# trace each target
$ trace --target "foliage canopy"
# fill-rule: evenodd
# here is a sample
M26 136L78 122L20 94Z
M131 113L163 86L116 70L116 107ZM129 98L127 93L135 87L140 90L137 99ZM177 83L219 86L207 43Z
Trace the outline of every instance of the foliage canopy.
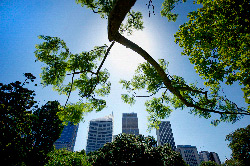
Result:
M202 88L197 87L196 84L188 84L182 77L169 75L167 68L168 61L162 60L157 61L139 46L122 35L122 33L132 34L133 30L143 30L142 13L130 10L137 0L128 1L124 0L109 1L99 0L90 1L76 0L84 7L90 8L93 12L101 15L101 18L108 18L108 39L112 42L109 46L105 45L96 47L92 50L83 52L79 54L72 54L69 50L64 41L56 37L38 36L46 42L36 45L35 55L38 60L46 64L41 75L44 86L53 85L54 90L58 91L59 93L67 95L69 100L71 91L79 89L79 96L86 99L86 102L80 101L76 103L70 103L66 102L65 106L61 108L59 115L62 120L77 123L82 120L85 113L95 110L99 111L106 107L106 101L102 98L110 93L111 84L108 80L109 74L107 70L102 68L106 58L115 42L119 43L134 51L144 58L146 62L139 65L132 80L128 81L124 80L119 81L128 92L128 94L123 94L122 98L126 103L133 104L136 97L142 97L135 94L135 91L145 89L149 92L149 100L145 103L146 109L150 115L149 119L150 123L149 127L157 127L159 120L168 117L173 109L183 109L187 107L191 108L190 113L206 118L211 118L211 113L215 113L220 115L219 119L212 121L212 125L217 125L220 121L234 123L244 115L250 115L250 111L239 107L220 93L220 81L227 77L227 84L231 84L236 81L241 81L240 83L244 85L245 99L248 104L249 92L248 81L249 75L246 65L249 63L249 34L244 32L247 27L238 25L238 23L249 22L248 18L244 19L240 11L244 11L248 4L244 1L240 1L238 6L232 12L236 14L235 18L239 18L238 22L233 22L229 19L225 21L220 21L225 19L224 15L228 15L228 11L219 9L230 9L231 1L225 0L219 5L218 1L204 0L197 0L196 2L203 5L203 7L189 14L190 21L182 25L176 35L176 40L184 50L184 54L191 56L190 61L196 65L197 72L205 79L208 80L205 85L209 86L209 91L206 91ZM171 20L175 21L178 15L171 13L175 6L181 0L165 0L163 3L161 14ZM71 76L71 81L65 84L66 76ZM237 36L238 27L241 27L241 34ZM207 26L206 21L211 22L214 26ZM232 75L236 70L241 74ZM214 39L207 39L208 35ZM215 21L214 17L220 20ZM125 18L126 23L122 23ZM242 7L241 2L245 4ZM232 48L227 50L224 48Z
M199 166L219 166L219 164L217 164L217 163L213 161L209 161L205 162L204 161L200 163L202 164Z
M53 166L57 165L70 166L90 166L90 165L86 159L86 157L85 153L77 152L72 152L65 149L59 149L57 150L55 149L49 153L48 156L48 162L44 165L47 166Z
M34 98L35 92L23 87L27 81L27 80L34 81L35 77L30 74L24 74L27 78L26 81L22 84L18 81L5 85L1 83L0 86L0 138L0 147L1 151L0 153L3 163L7 163L10 165L20 165L25 164L30 166L35 165L43 165L46 161L46 157L49 152L53 149L53 144L60 136L61 132L63 128L62 122L57 115L59 111L58 107L60 104L56 101L48 102L40 108L36 108Z
M231 85L236 82L243 86L242 90L243 90L246 103L250 104L250 74L249 70L250 62L250 36L249 32L250 26L250 5L248 0L239 0L235 1L227 0L205 0L203 1L197 1L197 3L202 3L203 7L198 9L197 11L190 12L188 16L189 20L188 22L183 24L175 35L175 41L185 50L181 53L190 57L189 59L192 64L194 64L197 72L205 81L206 79L205 85L210 86L224 82L228 85ZM249 105L248 112L250 109Z
M226 140L230 141L229 147L232 151L232 156L234 160L235 160L242 164L240 165L246 166L250 164L250 125L249 125L245 128L240 128L235 131L232 133L226 136Z
M163 146L156 146L156 142L152 136L145 137L141 135L136 136L132 134L124 134L118 134L113 142L107 143L101 148L97 151L92 152L88 153L89 160L93 166L110 165L119 165L123 166L128 165L162 165L167 166L174 165L178 165L182 166L186 165L180 154L176 152L171 149L170 145L166 144Z

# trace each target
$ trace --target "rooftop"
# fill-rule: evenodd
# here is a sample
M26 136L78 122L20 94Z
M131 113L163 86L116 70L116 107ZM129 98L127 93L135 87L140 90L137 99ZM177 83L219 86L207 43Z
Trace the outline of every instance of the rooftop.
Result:
M113 121L113 117L114 118L112 114L109 115L104 117L91 120L92 122L95 121Z

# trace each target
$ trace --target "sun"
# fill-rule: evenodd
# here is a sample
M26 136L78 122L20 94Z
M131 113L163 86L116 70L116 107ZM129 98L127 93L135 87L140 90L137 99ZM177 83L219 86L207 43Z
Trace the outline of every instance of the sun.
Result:
M110 72L114 72L119 75L124 76L132 75L136 69L139 64L145 62L145 61L139 54L128 48L118 43L115 43L110 52L110 54L107 59L107 63L108 65L106 66ZM127 36L125 37L137 44L141 47L147 51L152 47L152 42L151 44L150 39L146 32L138 31L131 36Z

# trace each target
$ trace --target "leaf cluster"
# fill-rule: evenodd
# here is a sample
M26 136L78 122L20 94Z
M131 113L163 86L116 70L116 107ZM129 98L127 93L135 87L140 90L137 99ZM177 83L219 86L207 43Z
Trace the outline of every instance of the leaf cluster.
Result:
M178 14L172 12L175 7L179 2L183 2L183 3L187 1L185 0L164 0L163 5L162 3L162 8L163 8L160 12L162 16L167 17L168 21L176 21L178 16Z
M96 96L104 97L110 93L111 84L108 80L109 76L109 72L106 69L102 70L101 69L102 62L99 67L97 66L103 58L105 61L105 57L108 54L106 45L102 46L96 47L88 52L83 52L79 54L73 54L69 52L69 50L64 41L59 38L55 37L43 36L38 37L46 41L36 46L35 57L40 61L46 64L46 67L41 68L43 71L41 75L43 86L53 85L53 89L57 91L61 94L67 95L68 99L72 91L79 90L79 96L87 99L87 103L80 102L73 104L65 105L65 108L61 107L60 118L64 121L71 121L78 124L81 119L82 121L82 114L94 110L99 111L106 107L106 100L96 98ZM65 85L66 76L71 76L71 80Z
M220 166L220 165L213 161L205 161L207 162L204 161L200 163L202 164L199 166Z
M79 152L72 152L65 149L60 149L56 150L56 149L52 151L48 154L48 162L44 165L47 166L63 165L66 166L89 166L91 165L87 162L85 153Z
M101 18L106 18L109 14L112 9L113 5L115 4L116 0L75 0L77 4L81 4L82 7L86 6L86 7L90 9L95 13L96 13L100 14Z
M122 35L125 31L129 37L129 35L132 35L134 29L135 30L143 30L144 26L143 28L143 23L142 19L143 17L141 12L136 12L132 10L132 11L127 14L127 20L125 24L121 23L119 30L119 31Z

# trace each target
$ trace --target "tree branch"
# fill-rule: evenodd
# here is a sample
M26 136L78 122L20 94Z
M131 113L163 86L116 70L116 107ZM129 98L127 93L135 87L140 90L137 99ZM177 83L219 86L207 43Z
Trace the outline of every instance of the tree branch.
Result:
M141 95L136 95L136 92L134 92L133 97L150 97L156 94L154 93L153 93L149 95L146 96L145 94L145 96Z
M96 73L98 75L100 70L102 67L106 59L108 54L109 54L110 50L114 44L116 42L114 41L113 41L107 50L107 51L98 69Z
M115 42L116 41L113 41L107 50L106 54L105 54L103 59L99 67L98 68L97 72L96 73L97 77L97 81L95 85L93 86L92 87L87 96L91 96L90 95L94 90L99 82L99 73L107 57L107 56L109 53Z
M192 89L192 88L188 86L186 87L178 87L177 89L181 90L182 91L190 91L196 93L200 93L204 94L207 100L208 100L207 92L209 91L204 91Z
M65 74L68 75L75 74L79 74L87 72L89 72L96 75L98 73L88 70L84 70L80 71L74 71L76 72Z
M192 107L199 110L206 112L210 112L222 114L241 114L250 115L250 114L242 113L236 113L227 111L223 112L218 111L211 109L203 108L198 105L196 105L193 103L189 102L181 95L179 90L173 86L171 81L168 77L164 70L161 67L146 51L136 44L126 38L120 34L118 30L127 13L128 13L134 4L135 4L136 0L117 0L116 3L112 9L109 16L108 23L108 37L110 41L115 41L136 52L140 55L155 68L158 73L161 77L163 81L164 84L168 90L176 96L188 107Z

